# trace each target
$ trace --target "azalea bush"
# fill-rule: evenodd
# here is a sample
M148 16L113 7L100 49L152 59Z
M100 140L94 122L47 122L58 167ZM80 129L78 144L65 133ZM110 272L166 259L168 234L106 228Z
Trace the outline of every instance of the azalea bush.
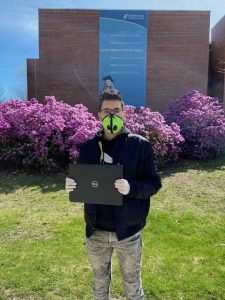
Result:
M79 146L84 142L94 136L97 131L101 129L101 125L94 115L89 112L86 107L81 104L77 104L73 107L61 101L56 101L55 97L46 97L44 105L35 99L28 101L13 100L0 104L0 163L2 167L10 167L47 173L65 170L69 162L77 160L79 153ZM181 135L179 126L173 122L169 127L165 122L164 117L159 113L155 112L151 112L149 108L142 107L137 109L133 106L125 106L127 116L124 124L134 133L142 135L152 143L159 163L178 159L181 150L180 143L184 140Z
M175 122L180 126L182 135L185 139L185 142L182 146L182 154L186 157L202 159L215 157L220 155L223 153L225 146L225 117L223 109L217 98L206 96L197 91L193 91L186 94L179 99L172 102L168 111L164 115L168 123Z
M0 163L1 167L11 167L31 171L37 171L41 173L48 173L66 170L69 162L77 160L79 153L79 146L84 142L94 136L97 131L101 129L101 124L94 115L89 112L86 107L81 104L77 104L73 107L62 101L58 101L53 97L46 97L44 105L35 99L28 101L13 100L0 104ZM151 112L149 108L143 108L137 109L132 106L125 106L127 116L125 124L133 133L139 134L150 140L153 146L159 163L171 160L178 159L181 149L179 144L184 140L180 133L180 129L178 125L173 122L170 126L166 125L164 118L160 113L155 112Z
M53 97L45 97L45 103L41 103L34 99L27 101L12 100L0 104L0 166L40 172L45 173L64 171L67 167L69 162L77 160L79 153L79 146L84 142L94 136L97 131L101 129L101 124L93 114L82 104L77 104L73 107L62 101L58 101ZM159 164L172 160L177 160L181 154L186 157L199 158L206 158L220 155L224 151L225 143L225 123L224 112L217 99L202 95L198 91L193 91L172 102L168 111L163 115L157 112L152 112L149 108L129 106L125 106L126 114L125 125L134 133L142 135L152 143Z
M13 100L0 104L0 164L7 167L12 166L28 170L38 170L44 173L54 171L64 170L70 161L76 161L79 154L79 145L93 136L100 127L100 123L82 104L78 104L73 107L61 101L56 101L55 97L45 97L45 104L42 104L35 99L28 101Z
M165 162L178 159L181 152L181 145L184 140L180 132L180 128L177 124L173 122L169 125L167 125L163 116L163 115L158 112L153 112L148 108L143 107L137 108L133 106L126 106L126 117L125 124L133 133L141 135L147 139L152 143L158 162L161 164L165 163Z

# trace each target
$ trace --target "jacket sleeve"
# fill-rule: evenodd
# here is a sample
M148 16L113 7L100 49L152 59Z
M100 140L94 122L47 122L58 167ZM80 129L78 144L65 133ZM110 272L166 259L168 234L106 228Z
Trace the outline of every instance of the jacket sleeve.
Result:
M129 181L130 187L130 191L128 195L127 196L132 198L141 199L146 199L153 195L157 193L158 190L162 187L161 182L161 180L157 169L155 155L152 147L150 143L148 141L146 144L145 142L145 147L143 157L140 162L140 180L131 180Z

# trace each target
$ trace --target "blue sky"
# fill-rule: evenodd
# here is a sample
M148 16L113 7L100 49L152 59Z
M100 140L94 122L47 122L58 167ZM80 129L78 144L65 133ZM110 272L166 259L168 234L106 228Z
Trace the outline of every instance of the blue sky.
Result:
M70 8L111 9L132 9L165 10L211 10L211 29L225 14L225 0L219 0L167 0L109 0L65 0L50 0L46 1L36 0L0 0L0 10L1 14L0 23L0 101L9 97L13 98L17 96L25 86L26 62L26 58L38 58L38 8Z

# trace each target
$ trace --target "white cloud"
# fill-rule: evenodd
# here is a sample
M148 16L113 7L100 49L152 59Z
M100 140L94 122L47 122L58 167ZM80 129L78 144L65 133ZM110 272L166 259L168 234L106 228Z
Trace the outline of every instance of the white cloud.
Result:
M36 16L33 16L19 13L17 14L14 12L6 12L1 16L0 21L1 32L3 30L9 34L10 33L19 34L20 36L24 36L24 38L29 37L27 38L32 38L36 40L38 36L38 21Z

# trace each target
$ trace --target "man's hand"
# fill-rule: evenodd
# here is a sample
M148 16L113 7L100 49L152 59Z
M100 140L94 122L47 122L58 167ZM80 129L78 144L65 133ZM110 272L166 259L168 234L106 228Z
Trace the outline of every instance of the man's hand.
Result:
M66 180L65 186L66 192L70 192L74 190L75 189L76 189L77 184L74 179L70 178L67 177Z
M128 194L130 190L130 186L127 180L125 179L119 179L115 181L115 188L117 188L120 193L124 195L127 195Z

